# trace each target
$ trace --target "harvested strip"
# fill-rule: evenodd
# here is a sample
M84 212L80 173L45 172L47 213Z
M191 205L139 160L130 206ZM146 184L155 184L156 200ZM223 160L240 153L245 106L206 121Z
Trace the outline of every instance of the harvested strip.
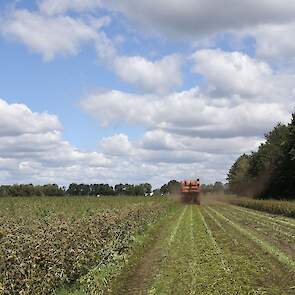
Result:
M190 217L191 227L190 225L191 233L191 238L193 245L195 241L195 237L193 233L194 224L193 213L192 207L190 207Z
M177 225L179 226L179 220L183 217L184 207L181 211L178 208L176 212L173 212L159 224L156 227L152 234L145 243L145 247L140 249L139 253L136 254L136 261L130 265L130 267L123 272L110 294L126 294L133 295L146 294L150 284L158 268L158 264L162 261L163 253L163 240L167 242L170 237L169 233L174 232ZM175 218L177 219L175 223Z
M232 205L230 206L239 211L245 212L258 217L263 218L261 217L265 218L270 221L274 223L279 223L285 226L286 226L290 227L295 228L295 223L291 222L293 221L288 221L284 219L285 220L280 219L276 216L273 216L269 214L264 212L260 212L258 213L251 209L247 209L242 207L238 207Z
M259 292L249 284L245 284L245 280L241 275L237 277L236 273L230 273L225 271L220 262L220 258L212 241L207 231L201 215L200 210L197 206L191 205L179 226L176 237L167 251L167 255L158 269L159 274L156 278L148 294L180 294L178 295L187 294L195 295L202 294L210 295L229 294L263 294L263 292ZM255 289L255 293L251 292Z
M181 215L179 217L176 225L172 233L171 233L168 245L170 246L171 244L174 240L179 227L182 220L187 210L187 205L182 211Z
M192 253L192 258L194 254L193 251L193 246L195 243L195 237L193 229L194 229L194 221L193 214L192 205L190 208L190 216L191 228L190 226L191 232L191 237L192 245L191 249ZM189 294L192 295L196 294L195 293L196 278L193 274L192 277L192 278L190 290ZM197 269L197 265L195 261L191 260L189 263L190 270L192 274L194 273L195 269Z
M294 231L290 228L286 228L276 223L265 221L261 218L256 217L251 215L244 212L237 211L230 207L226 207L222 206L224 207L219 207L218 211L222 213L227 217L233 221L245 227L252 232L257 233L257 237L268 242L279 249L287 253L291 257L295 257L295 238Z
M198 283L195 294L206 294L211 295L216 294L252 294L253 287L247 284L244 279L242 280L238 277L236 273L225 271L220 261L220 257L217 253L213 243L207 231L201 216L201 211L199 207L194 206L196 225L194 229L197 237L194 247L194 258L198 263L198 269L194 273L195 276ZM257 292L258 295L263 293Z
M172 289L178 288L174 286L178 280L178 287L182 284L181 289L187 291L188 294L188 284L191 280L190 273L187 267L187 257L191 257L190 248L184 247L182 243L180 245L180 241L185 241L191 244L190 235L190 228L186 225L190 224L190 216L187 212L188 206L185 206L184 210L179 218L175 227L171 234L169 239L163 244L163 248L167 250L162 257L162 262L158 271L158 273L154 280L154 282L148 293L149 294L171 294ZM181 273L182 281L178 278Z
M256 216L255 216L253 220L253 216L250 220L251 215L250 217L245 211L241 216L241 213L236 211L232 211L231 209L230 214L231 214L235 216L239 219L243 218L246 221L254 222L259 225L263 227L268 227L266 226L271 225L273 230L280 234L292 239L295 239L295 235L287 232L286 231L281 229L282 227L282 226L274 222L265 222L265 220L263 220L263 215L261 218ZM225 212L229 212L228 210L224 208ZM260 230L258 229L256 228L256 230Z
M274 256L282 263L286 265L292 269L293 270L295 270L295 263L293 259L286 254L265 241L261 240L249 231L245 229L239 225L233 222L220 213L214 209L210 207L210 211L211 210L222 219L227 222L233 227L248 238L253 241L266 251L273 255Z
M203 208L207 215L209 215L209 216L217 225L222 231L226 231L225 230L219 221L205 208L207 207L205 207Z
M294 273L286 266L270 255L254 242L238 231L228 223L212 212L212 214L221 224L224 227L225 231L220 231L218 226L208 217L208 224L214 236L221 248L224 254L224 256L231 268L231 274L235 281L239 282L242 290L236 293L231 292L228 294L261 294L274 295L293 294L288 291L294 280ZM243 291L247 290L247 286L249 293Z
M214 246L215 250L217 254L220 258L221 263L222 267L225 271L230 271L230 269L225 265L227 264L223 258L223 254L214 237L203 216L201 212L200 213L201 219L206 229L207 233L208 234L210 239Z

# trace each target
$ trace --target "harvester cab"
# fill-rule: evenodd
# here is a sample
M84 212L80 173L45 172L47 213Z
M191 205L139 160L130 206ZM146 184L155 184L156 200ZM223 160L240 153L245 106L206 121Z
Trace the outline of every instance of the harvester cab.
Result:
M200 180L198 179L194 180L185 180L181 181L181 200L185 203L189 203L196 204L200 205L200 197L201 189Z

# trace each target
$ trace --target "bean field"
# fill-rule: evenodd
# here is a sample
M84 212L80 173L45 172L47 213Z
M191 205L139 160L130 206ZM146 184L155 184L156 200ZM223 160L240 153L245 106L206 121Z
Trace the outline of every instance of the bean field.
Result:
M109 198L0 198L0 294L135 294L295 294L295 220L281 215L276 215L230 204L204 202L202 206L181 204L171 200L154 198Z

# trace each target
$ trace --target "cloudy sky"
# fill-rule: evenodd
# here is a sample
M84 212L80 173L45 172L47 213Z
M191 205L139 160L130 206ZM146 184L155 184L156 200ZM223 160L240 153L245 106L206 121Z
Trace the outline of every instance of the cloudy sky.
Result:
M287 0L117 0L1 0L0 8L0 183L34 183L107 182L113 184L119 182L151 182L155 187L171 179L200 177L203 182L224 181L229 168L239 154L255 150L263 139L263 135L278 122L288 122L294 109L295 95L295 1Z

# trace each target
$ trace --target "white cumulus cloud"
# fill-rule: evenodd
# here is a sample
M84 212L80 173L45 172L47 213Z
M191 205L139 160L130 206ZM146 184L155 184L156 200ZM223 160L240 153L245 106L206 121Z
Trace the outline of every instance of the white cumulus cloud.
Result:
M146 59L140 56L132 56L128 57L120 56L115 59L114 63L114 67L115 71L121 79L128 82L139 86L143 89L147 91L158 92L162 93L166 92L172 88L177 88L181 85L182 81L181 72L181 60L180 56L176 55L171 55L163 58L159 60L153 62Z
M225 97L234 99L251 100L258 100L262 102L269 102L292 101L295 93L295 88L293 82L295 75L283 70L277 71L273 70L267 63L258 59L252 58L247 55L240 52L227 52L217 49L206 49L197 51L193 55L193 59L195 63L193 70L197 73L205 77L207 84L207 90L211 95L219 97Z
M50 61L60 55L65 56L78 54L83 44L90 43L95 47L99 61L104 64L117 74L120 79L137 87L143 90L153 92L163 93L169 90L178 88L182 82L182 76L181 69L182 61L180 56L176 54L166 56L154 61L149 60L142 56L124 56L119 53L115 47L114 43L102 29L102 28L110 23L110 17L106 16L98 18L89 16L85 18L74 17L63 14L53 15L54 8L57 11L63 12L62 7L67 7L68 4L75 6L82 2L50 2L41 2L41 8L46 10L49 14L45 14L39 11L19 10L11 10L1 21L0 33L7 38L23 43L31 50L42 55L45 61Z
M52 60L57 54L66 55L78 54L81 43L97 40L98 36L95 30L80 20L72 18L68 16L58 16L54 18L48 17L35 12L31 12L27 10L15 10L8 15L1 23L1 31L4 36L15 39L23 43L32 50L43 55L45 60Z
M38 113L32 112L25 104L9 104L4 100L0 100L0 179L2 183L7 182L11 183L18 182L59 182L66 183L82 176L78 173L85 173L83 177L87 178L90 172L96 172L96 177L108 167L112 166L112 160L99 151L86 152L73 147L70 143L62 139L61 129L61 125L58 119L55 115L44 113ZM60 178L61 173L64 178Z
M127 135L125 134L115 134L115 135L108 137L103 138L100 142L99 145L105 154L115 156L124 156L131 155L133 148L133 147L129 140Z
M196 51L192 58L194 71L203 76L204 81L200 86L178 92L176 91L164 94L139 94L113 90L93 93L84 98L80 103L81 107L92 116L104 127L124 122L132 126L141 126L147 130L143 136L137 139L130 141L127 136L117 135L103 140L101 144L105 151L114 149L113 154L119 154L118 147L122 145L122 151L128 150L121 157L121 161L132 167L140 167L145 164L147 177L156 181L156 175L162 179L171 177L176 178L200 176L204 181L224 180L226 174L233 161L242 153L247 153L256 149L264 139L264 134L279 122L286 123L290 120L290 116L294 102L293 73L273 69L266 63L262 61L238 52L227 52L212 49Z
M19 135L26 133L32 134L45 133L49 131L57 131L61 129L61 125L57 117L57 116L46 113L35 113L30 110L26 105L22 104L9 104L4 100L0 98L0 136Z
M220 106L213 103L210 98L200 93L198 89L193 89L164 96L137 95L116 91L93 94L81 102L81 106L104 126L106 126L114 122L120 122L124 121L130 124L140 124L145 127L155 129L162 129L175 134L185 134L193 136L206 137L230 137L242 135L243 136L261 136L278 121L285 122L289 120L290 108L279 102L258 102L256 103L244 101L238 104L231 105L229 100L225 105Z

